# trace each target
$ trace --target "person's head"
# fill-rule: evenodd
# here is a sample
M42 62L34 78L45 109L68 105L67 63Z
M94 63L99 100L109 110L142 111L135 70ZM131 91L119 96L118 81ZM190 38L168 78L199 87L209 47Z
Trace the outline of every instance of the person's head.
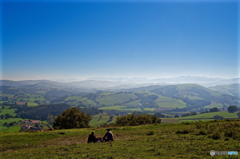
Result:
M92 131L92 135L94 135L94 133L96 132Z
M110 131L112 129L107 129L107 131Z

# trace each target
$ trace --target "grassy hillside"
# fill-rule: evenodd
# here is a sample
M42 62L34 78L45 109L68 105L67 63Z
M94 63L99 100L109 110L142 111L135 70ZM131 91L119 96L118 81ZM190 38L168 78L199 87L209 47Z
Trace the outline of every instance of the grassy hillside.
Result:
M186 107L186 103L181 100L173 98L163 96L159 95L157 96L159 96L158 99L155 100L155 101L158 105L160 107L167 107L174 108L179 107L177 108L182 108Z
M93 115L93 119L90 121L89 125L94 126L92 127L97 127L99 125L105 123L110 123L115 121L115 120L114 118L111 122L110 120L110 116L105 114L101 114L97 115ZM103 117L100 117L101 116Z
M10 106L4 106L4 108L3 110L1 105L0 108L0 112L1 110L0 115L2 115L9 114L14 117L18 114L15 113L15 109L10 109L9 110Z
M60 130L48 132L26 133L22 133L0 134L0 158L83 158L147 158L192 158L196 159L209 158L230 158L229 156L210 156L210 150L221 151L240 151L239 141L240 139L240 135L237 133L240 129L240 125L239 120L229 121L223 120L225 121L215 121L191 123L187 122L176 124L165 124L142 126L113 128L112 132L113 132L115 141L112 142L112 146L109 142L103 143L96 143L86 144L88 135L94 130L97 137L103 137L106 131L102 128L96 129L78 129ZM232 156L231 158L238 158L240 156Z
M101 98L96 99L96 101L100 103L100 104L109 105L114 105L116 103L120 103L128 101L131 99L134 99L138 97L132 93L119 93L121 94L117 94L111 95Z
M239 96L240 89L239 84L233 84L229 85L220 85L212 87L209 87L209 89L216 91L220 93L226 94L234 96Z
M219 115L224 117L225 118L238 118L237 113L238 112L233 113L225 112L215 112L211 113L208 113L200 114L192 116L182 117L178 119L201 119L208 118L212 118L216 115Z

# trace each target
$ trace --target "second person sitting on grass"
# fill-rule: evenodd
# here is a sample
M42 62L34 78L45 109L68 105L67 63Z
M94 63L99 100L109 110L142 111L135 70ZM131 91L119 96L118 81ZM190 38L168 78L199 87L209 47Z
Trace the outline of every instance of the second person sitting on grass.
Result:
M113 141L114 139L113 138L113 134L110 130L112 129L107 129L108 132L107 132L103 138L103 142L108 141Z

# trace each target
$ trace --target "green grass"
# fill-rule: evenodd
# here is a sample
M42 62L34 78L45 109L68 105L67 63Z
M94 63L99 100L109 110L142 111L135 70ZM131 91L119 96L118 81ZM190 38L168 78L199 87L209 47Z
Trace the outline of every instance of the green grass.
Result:
M138 106L142 105L140 101L140 100L141 99L137 100L123 104L123 105L128 106L135 106L140 105Z
M126 110L122 108L126 108L126 106L110 106L108 107L102 107L98 109L103 110Z
M16 125L9 127L10 128L6 131L3 132L19 132L21 130L21 126L19 125L14 126Z
M8 113L9 114L13 116L14 118L17 114L15 113L15 109L9 109L10 106L4 106L4 108L3 110L1 105L0 107L0 111L1 111L0 115L4 115Z
M5 131L9 128L5 126L0 126L0 132L1 132Z
M7 96L9 98L13 98L14 94L2 94L0 95L4 97Z
M7 123L16 122L14 121L18 122L20 120L24 120L21 118L11 118L7 119L2 119L1 118L0 123L1 121L0 126L4 126L2 125L6 122Z
M212 118L216 115L219 115L224 117L225 118L238 118L237 113L238 112L233 113L225 112L215 112L211 113L208 113L200 114L192 116L182 117L177 119L199 119L197 118L201 119L208 118Z
M222 107L223 109L223 105L220 103L213 102L209 105L205 106L205 108L211 108L216 107L221 109Z
M183 95L183 98L187 98L186 97L191 100L197 100L202 99L202 100L204 99L197 96L189 95Z
M111 95L115 94L117 93L105 92L107 93L103 93L99 95L106 95L104 96Z
M186 107L186 103L181 100L173 98L163 96L159 95L157 96L159 96L155 101L158 105L160 107L167 107L174 108L179 107L177 108L182 108Z
M98 115L94 115L92 120L90 121L89 125L94 126L92 127L96 127L98 125L105 123L110 123L109 119L109 115L104 114L100 114ZM102 116L101 120L100 117L100 116ZM115 121L115 118L112 120Z
M239 158L239 156L210 156L210 150L221 151L240 151L240 144L239 146L240 135L234 132L240 132L240 125L239 120L229 121L222 121L195 122L193 123L186 122L175 124L164 124L129 127L118 127L112 129L115 141L112 142L112 146L109 142L103 143L96 143L86 144L88 135L94 130L96 137L103 137L107 130L100 128L59 130L48 132L26 133L0 133L0 158L83 158L142 158L146 159L159 158L176 158L213 159L220 158L224 159L231 158Z
M137 96L132 93L120 93L122 94L117 94L111 95L101 98L96 99L96 101L100 103L100 104L109 105L114 105L116 103L120 103L128 101L128 100L137 98Z
M156 108L144 108L144 110L149 111L155 111Z
M31 106L29 107L34 106L38 106L38 104L33 102L28 102L28 106Z
M214 120L212 119L199 119L195 120L181 120L177 123L186 122L192 122L205 121Z

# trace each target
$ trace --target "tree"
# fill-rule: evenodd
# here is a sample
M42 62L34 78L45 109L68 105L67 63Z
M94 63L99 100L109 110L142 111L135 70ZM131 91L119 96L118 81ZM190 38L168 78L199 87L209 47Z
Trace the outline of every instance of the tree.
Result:
M219 120L223 120L225 118L222 116L216 115L212 118Z
M177 118L180 116L178 115L173 116L176 118Z
M52 114L48 114L47 121L50 125L53 125L53 115Z
M209 112L216 112L221 111L216 107L214 107L210 109Z
M2 113L1 118L2 119L4 119L4 115Z
M86 128L90 127L89 124L92 118L88 113L87 116L83 110L81 113L80 109L75 108L77 107L73 107L64 111L56 117L55 116L55 121L53 123L53 127L56 129L64 129L81 128Z
M238 112L237 115L238 115L238 119L240 119L240 112Z
M112 115L110 115L109 118L111 120L115 117Z
M233 105L228 107L228 111L229 113L233 113L237 111L237 107Z

